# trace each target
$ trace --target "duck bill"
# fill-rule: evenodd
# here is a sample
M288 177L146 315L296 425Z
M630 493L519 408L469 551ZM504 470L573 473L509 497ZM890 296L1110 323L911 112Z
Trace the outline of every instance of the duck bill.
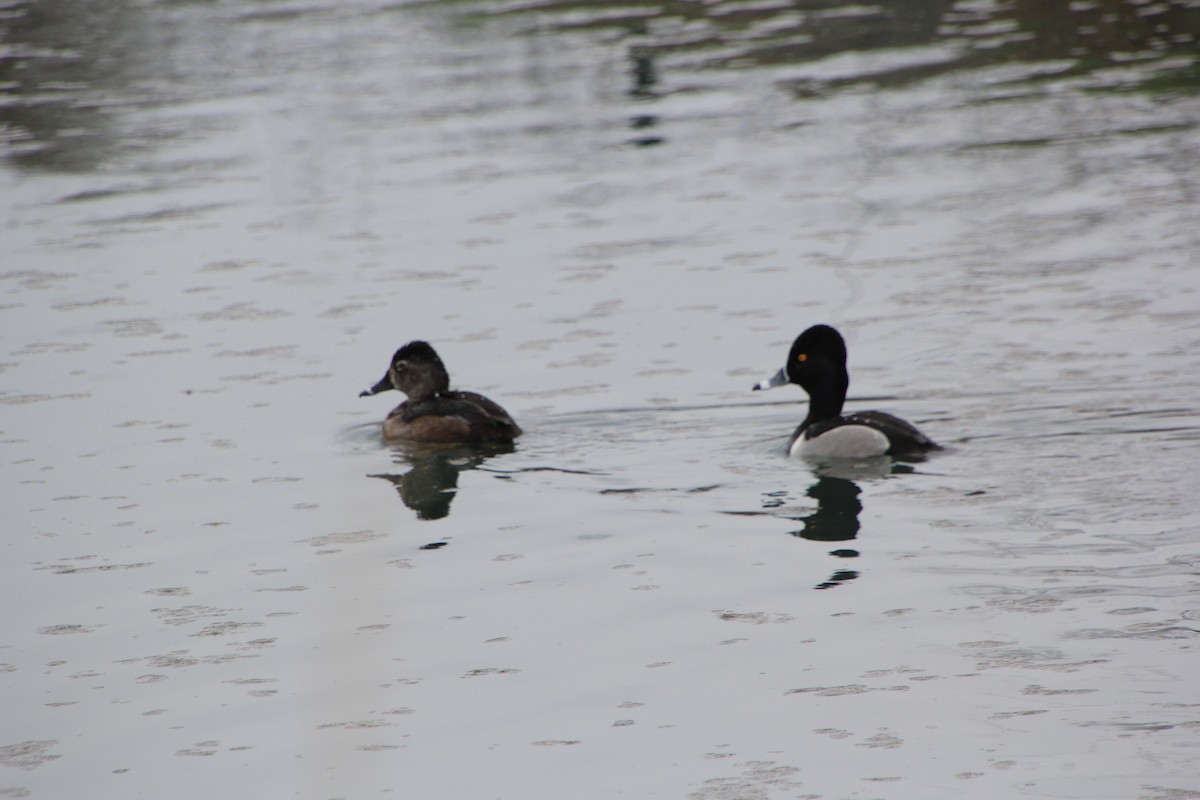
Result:
M359 396L364 397L371 396L387 390L392 390L394 387L389 373L384 375L378 382L369 389L362 391Z
M759 382L752 387L754 391L765 390L777 387L789 383L789 379L785 368L781 368L778 372L769 378Z

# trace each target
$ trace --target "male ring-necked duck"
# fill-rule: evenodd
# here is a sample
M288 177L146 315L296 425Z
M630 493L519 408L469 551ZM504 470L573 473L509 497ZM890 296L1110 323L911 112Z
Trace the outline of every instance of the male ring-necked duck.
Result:
M449 390L449 375L443 363L432 347L425 341L412 341L395 352L386 375L371 388L360 393L360 398L396 388L409 398L392 410L383 423L383 437L388 440L403 440L426 443L449 443L511 440L520 435L521 429L502 407L478 393Z
M844 340L837 330L827 325L815 325L802 333L792 345L786 364L774 376L755 385L754 390L768 389L788 383L798 384L810 395L808 414L789 440L789 454L822 457L864 457L884 455L915 455L942 448L908 422L887 413L875 411L858 412L845 416L841 414L849 383L846 365L847 355Z

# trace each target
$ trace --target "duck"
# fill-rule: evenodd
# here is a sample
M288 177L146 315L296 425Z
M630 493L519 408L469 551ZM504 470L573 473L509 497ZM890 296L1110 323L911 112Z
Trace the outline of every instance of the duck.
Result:
M485 396L470 391L451 391L448 371L433 347L427 341L415 340L406 344L394 353L386 373L375 385L359 393L362 398L393 389L407 395L407 399L390 411L382 425L382 435L385 440L424 443L475 443L493 441L511 441L523 432L505 409Z
M863 411L845 415L841 414L849 384L846 346L842 335L830 325L818 324L809 328L799 335L792 345L785 365L773 376L754 385L753 390L764 390L790 383L797 384L809 394L808 414L791 436L787 449L791 456L865 458L885 455L906 457L919 456L942 448L910 423L889 413L877 411Z

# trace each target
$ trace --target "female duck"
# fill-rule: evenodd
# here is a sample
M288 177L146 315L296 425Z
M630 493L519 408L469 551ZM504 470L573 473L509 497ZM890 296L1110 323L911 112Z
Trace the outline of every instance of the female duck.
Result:
M387 440L402 440L425 443L452 443L494 441L509 441L520 435L521 429L503 408L486 397L473 392L449 390L449 376L444 364L431 346L425 341L413 341L400 348L393 356L387 373L371 388L360 393L360 398L396 388L409 398L392 410L383 423L383 437Z
M912 456L941 448L909 423L890 414L876 411L857 412L843 417L841 413L849 383L846 362L847 357L845 343L838 331L828 325L816 325L803 332L793 343L785 366L770 378L755 385L754 390L768 389L788 383L799 384L810 396L808 414L789 440L789 454L820 457L867 457L883 455Z

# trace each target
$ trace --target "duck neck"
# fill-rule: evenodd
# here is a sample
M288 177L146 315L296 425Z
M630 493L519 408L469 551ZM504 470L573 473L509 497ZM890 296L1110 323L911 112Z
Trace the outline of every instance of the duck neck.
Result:
M444 390L435 385L425 384L421 384L413 387L411 391L407 392L409 400L414 404L434 399L440 396Z
M848 376L843 373L839 375L832 375L816 384L806 387L810 398L808 412L803 425L807 426L824 420L838 417L841 413L848 387Z

